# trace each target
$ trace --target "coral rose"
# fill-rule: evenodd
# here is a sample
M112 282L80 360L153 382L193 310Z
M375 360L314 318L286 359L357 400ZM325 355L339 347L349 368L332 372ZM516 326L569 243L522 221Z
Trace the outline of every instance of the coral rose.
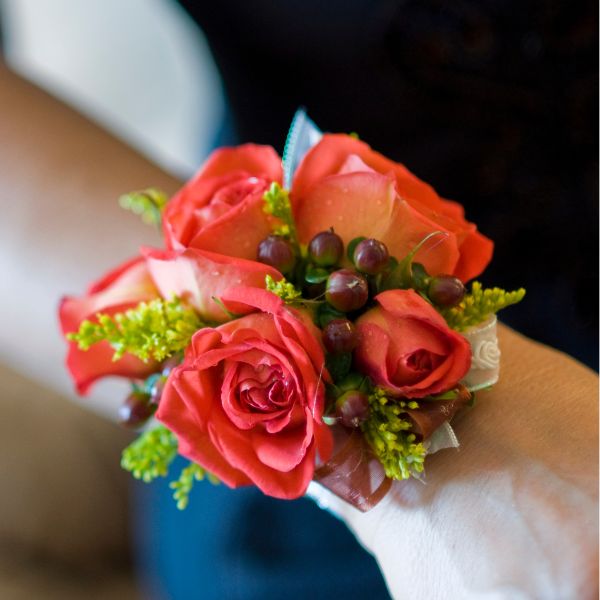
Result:
M245 304L259 311L214 328L205 328L195 334L182 363L169 376L156 416L178 437L180 453L203 466L231 487L254 484L270 496L289 499L303 495L313 476L317 454L326 461L331 453L332 440L330 431L322 421L324 398L323 378L327 378L319 332L306 314L287 308L279 298L267 291L254 288L234 288L221 297L225 303Z
M471 346L465 338L449 328L441 315L428 303L412 290L391 290L379 294L375 299L379 305L363 314L356 323L359 340L354 356L358 369L370 377L375 384L403 397L417 398L446 391L453 388L468 372L471 362Z
M478 232L475 225L465 220L462 205L441 199L429 185L420 180L403 166L374 151L366 144L348 135L324 135L320 142L306 154L295 175L292 188L292 198L301 240L306 243L316 234L333 226L346 244L353 238L363 236L376 238L387 245L391 255L401 259L428 234L434 231L446 232L445 238L436 238L430 245L419 252L417 260L425 265L431 275L450 273L466 281L480 274L489 262L493 251L493 242Z
M98 281L90 286L85 296L79 297L63 297L59 307L59 316L61 328L64 335L77 331L81 322L87 319L93 320L98 312L112 314L132 308L144 301L149 301L159 296L143 259L138 257L128 261L106 274ZM112 360L114 350L107 341L95 344L87 351L79 350L75 342L70 342L66 362L67 367L75 383L78 393L85 394L98 378L109 375L116 375L134 379L148 376L157 366L152 363L144 363L134 356L127 354L117 361Z
M255 259L257 246L271 231L268 216L264 214L262 196L273 181L280 182L282 178L281 159L272 147L248 144L237 147L220 149L212 153L200 171L169 202L163 214L163 227L167 248L178 250L189 247L249 259Z

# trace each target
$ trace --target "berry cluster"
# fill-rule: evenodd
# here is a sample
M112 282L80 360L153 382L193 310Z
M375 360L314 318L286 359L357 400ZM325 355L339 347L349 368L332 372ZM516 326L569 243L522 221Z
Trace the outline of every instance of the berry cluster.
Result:
M368 307L379 292L391 288L413 288L430 302L440 308L449 308L456 305L464 298L465 287L458 278L448 275L429 276L422 264L412 262L418 247L401 261L391 257L385 243L373 238L356 238L349 243L346 252L342 238L331 229L319 233L313 237L303 253L286 236L270 235L258 245L257 260L275 268L301 289L303 298L320 304L316 321L321 326L323 343L330 358L347 358L351 364L351 354L359 342L354 321ZM339 422L348 427L358 427L369 415L368 386L363 385L364 378L354 378L352 373L336 381L336 396L331 404L331 411Z

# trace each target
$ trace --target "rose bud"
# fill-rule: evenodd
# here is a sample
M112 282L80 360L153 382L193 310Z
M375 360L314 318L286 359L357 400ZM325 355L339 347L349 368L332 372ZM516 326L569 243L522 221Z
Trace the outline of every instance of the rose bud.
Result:
M359 342L353 354L356 367L361 373L370 378L373 384L389 390L392 394L409 398L420 398L452 389L468 373L471 362L471 346L463 336L449 328L443 317L425 300L413 290L393 290L380 293L375 299L378 305L361 315L356 322Z
M343 255L344 246L341 238L331 230L318 233L310 242L308 250L310 258L315 265L322 267L334 266L339 263Z
M368 299L369 291L368 284L365 278L359 274L347 269L341 269L331 274L327 280L326 291L326 301L337 310L344 312L350 312L358 309L365 305Z

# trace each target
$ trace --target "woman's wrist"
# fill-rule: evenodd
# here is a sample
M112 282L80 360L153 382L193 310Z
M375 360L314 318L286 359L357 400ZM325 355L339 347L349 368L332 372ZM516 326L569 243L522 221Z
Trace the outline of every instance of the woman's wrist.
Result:
M462 446L458 452L443 451L428 459L427 485L414 481L396 483L382 503L365 515L340 502L333 509L350 525L364 545L376 556L395 598L413 595L436 598L476 597L497 592L498 597L542 597L547 598L592 597L597 587L597 377L591 371L565 355L534 342L501 325L499 332L503 355L501 380L493 391L478 394L475 409L465 411L453 424Z

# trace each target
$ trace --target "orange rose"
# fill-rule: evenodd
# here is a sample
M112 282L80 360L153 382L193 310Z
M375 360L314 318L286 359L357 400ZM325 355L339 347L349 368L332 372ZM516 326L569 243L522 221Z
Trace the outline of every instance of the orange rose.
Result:
M86 294L80 297L65 297L60 301L59 316L62 331L64 335L77 331L81 322L87 319L94 320L97 313L101 312L110 315L133 308L143 301L149 301L159 296L143 258L135 258L122 264L91 285ZM75 383L78 393L85 394L96 380L103 376L116 375L134 379L147 377L157 367L153 362L145 363L128 353L117 361L113 361L114 350L107 341L94 344L88 351L79 350L75 342L70 342L66 361L67 367Z
M452 274L466 281L480 274L491 260L493 249L493 242L478 232L475 225L465 220L463 208L460 204L440 198L431 186L421 181L403 166L374 151L365 143L346 135L325 135L319 143L306 154L295 175L292 188L292 198L301 241L308 242L316 234L332 226L346 243L358 236L373 237L385 243L391 255L401 259L428 234L434 231L442 231L447 235L438 237L418 253L416 260L424 264L431 275Z
M228 306L245 304L256 312L214 328L202 328L193 337L182 364L169 375L156 417L177 435L180 453L208 469L231 488L254 484L268 495L288 500L304 494L313 477L317 453L323 461L329 458L332 448L332 434L322 420L324 404L324 381L328 380L319 332L308 315L285 306L278 297L264 290L240 287L228 291L223 297Z
M355 362L361 373L368 375L374 383L397 395L410 398L417 398L446 391L454 387L468 373L471 362L471 348L469 342L462 336L449 328L444 319L432 306L412 290L391 290L376 295L377 306L360 316L356 322L359 341L354 357Z
M189 247L252 260L256 258L257 245L271 232L268 216L263 212L263 194L273 181L282 182L281 160L272 147L247 144L238 147L220 149L213 152L197 175L187 183L169 202L163 214L163 227L167 249L180 250Z

